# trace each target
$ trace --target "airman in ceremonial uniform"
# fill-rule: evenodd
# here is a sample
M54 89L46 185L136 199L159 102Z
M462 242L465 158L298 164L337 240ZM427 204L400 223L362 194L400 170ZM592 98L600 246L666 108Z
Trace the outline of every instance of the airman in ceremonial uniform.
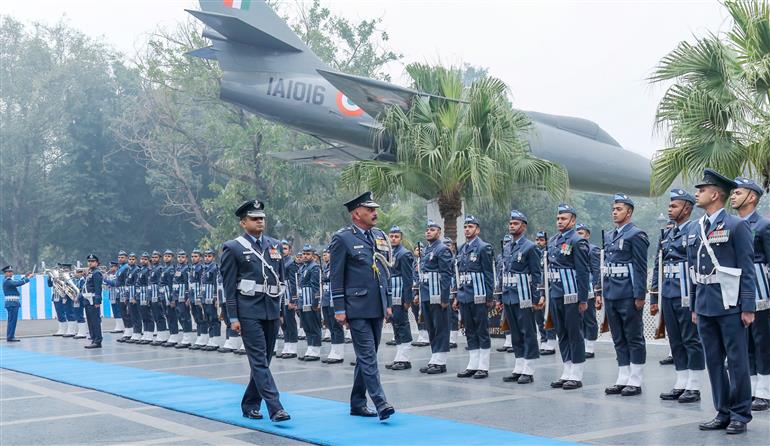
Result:
M540 338L540 355L551 355L555 354L556 344L557 344L555 328L545 328L546 312L545 305L541 309L534 309L535 318ZM541 258L544 252L547 252L547 242L546 234L543 230L536 233L535 242L537 247L541 254Z
M598 337L599 326L597 319L597 309L601 308L601 298L599 298L599 303L597 303L596 294L600 294L601 272L600 251L599 247L590 243L590 238L591 232L589 227L579 222L576 226L576 231L580 236L589 241L589 252L592 290L589 294L588 306L586 310L583 314L583 319L582 330L584 338L586 354L587 359L595 357L595 343Z
M333 302L331 298L330 279L330 253L327 247L322 254L323 264L321 291L321 304L323 312L323 316L330 334L331 348L328 357L321 361L327 364L337 364L344 362L344 346L345 342L343 326L337 321L334 315L334 309Z
M153 314L153 302L158 309L159 307L159 300L154 294L154 284L150 281L154 274L160 267L156 264L150 266L149 259L149 253L143 252L140 258L140 265L135 274L135 282L136 295L138 298L143 328L143 334L141 340L137 343L143 345L152 344L153 338L156 327L156 322L162 321L165 329L165 319L160 318L157 313ZM158 285L162 290L162 283Z
M127 253L122 250L118 252L118 269L115 275L115 286L118 296L122 319L125 328L122 337L118 338L116 342L125 342L132 338L134 330L132 315L129 306L129 293L126 285L126 281L131 267L129 266Z
M282 244L284 268L286 273L287 283L284 296L282 298L282 327L284 339L283 347L281 352L277 357L281 359L289 359L297 357L298 330L296 317L297 301L297 281L299 266L291 252L291 244L283 239Z
M301 319L306 335L307 348L304 356L297 358L307 362L320 360L320 354L322 333L320 307L320 291L321 273L320 268L313 256L314 251L312 245L306 244L303 248L303 253L302 255L303 263L299 270L300 290Z
M98 269L99 261L97 256L92 254L87 257L88 268L88 272L85 277L83 291L85 310L91 341L91 344L84 347L87 349L101 348L103 338L101 328L102 283L102 272Z
M411 252L402 245L403 233L399 226L394 225L390 228L389 235L390 244L393 250L393 265L390 276L389 291L391 296L392 310L393 315L391 319L396 343L396 354L392 363L385 366L392 370L404 370L412 368L408 352L411 348L412 337L409 319L409 310L412 304L413 296L412 286L414 281L413 272L414 257Z

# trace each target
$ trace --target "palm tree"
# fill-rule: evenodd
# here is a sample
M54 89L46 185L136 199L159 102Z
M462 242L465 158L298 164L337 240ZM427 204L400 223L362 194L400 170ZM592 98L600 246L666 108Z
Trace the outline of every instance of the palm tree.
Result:
M378 118L383 127L381 131L394 139L398 148L396 162L363 161L350 164L341 174L343 184L356 189L367 188L379 195L410 192L426 199L437 199L439 210L445 224L445 235L456 240L456 220L460 216L463 199L480 203L507 206L518 185L542 187L554 196L566 196L568 179L566 170L560 165L533 157L522 134L532 129L528 118L521 112L513 110L507 96L508 88L501 80L485 76L464 87L460 70L412 64L406 68L415 89L432 95L416 97L408 110L392 106Z
M700 173L704 167L711 167L733 177L745 173L759 176L766 190L770 185L770 8L767 1L744 0L724 2L733 20L732 29L724 35L710 34L691 43L683 42L661 60L650 79L654 83L674 80L657 107L656 125L667 132L667 147L659 151L653 159L651 189L654 194L662 193L681 173L685 179L692 179Z

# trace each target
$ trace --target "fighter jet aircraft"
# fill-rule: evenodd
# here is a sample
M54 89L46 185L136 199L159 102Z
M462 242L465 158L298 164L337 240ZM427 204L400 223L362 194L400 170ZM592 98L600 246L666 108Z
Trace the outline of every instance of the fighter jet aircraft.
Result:
M324 144L325 148L273 153L277 158L296 163L312 163L329 166L337 166L357 160L373 159L395 161L397 148L389 138L376 138L378 124L375 118L388 106L408 108L413 98L429 94L386 82L335 71L316 56L272 9L261 0L200 0L201 10L186 10L206 25L203 34L213 44L187 53L192 56L217 60L223 73L220 85L220 97L257 115L313 136ZM608 194L621 190L630 194L649 195L650 160L626 150L595 123L585 119L525 111L534 124L534 130L527 136L532 152L535 156L562 164L568 170L571 188Z

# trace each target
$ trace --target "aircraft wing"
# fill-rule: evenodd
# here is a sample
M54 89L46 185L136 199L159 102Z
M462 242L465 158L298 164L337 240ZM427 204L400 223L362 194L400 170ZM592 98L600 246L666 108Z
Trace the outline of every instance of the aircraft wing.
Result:
M346 145L347 146L334 146L318 149L278 152L269 153L271 156L289 162L300 165L306 165L313 164L331 167L339 167L354 161L371 160L376 158L377 154L370 149L363 148Z

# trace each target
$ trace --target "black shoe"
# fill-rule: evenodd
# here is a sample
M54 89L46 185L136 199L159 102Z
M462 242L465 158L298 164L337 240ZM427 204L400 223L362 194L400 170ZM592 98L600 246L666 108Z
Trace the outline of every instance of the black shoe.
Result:
M252 409L248 411L244 413L243 412L243 417L253 419L263 419L263 415L260 413L258 409Z
M331 338L329 337L324 337L323 339L322 337L322 342L330 342L331 340ZM392 344L387 344L390 345Z
M449 345L450 349L454 349L458 347L458 344L456 343L450 343Z
M506 352L508 348L508 347L503 346L503 347L496 348L496 351L499 352Z
M670 355L665 358L659 361L659 364L662 365L672 365L673 363L673 357Z
M229 353L233 352L233 349L230 348L220 347L216 350L220 353ZM280 355L275 356L280 358L281 355Z
M555 388L563 388L563 386L566 381L567 380L562 379L560 379L556 381L550 383L550 387Z
M667 393L661 393L660 395L660 399L668 401L677 400L685 393L685 389L673 389Z
M430 366L431 365L427 365L427 366L422 367L419 369L420 373L427 373L427 371Z
M438 365L433 364L429 365L427 370L426 373L429 374L435 374L446 373L447 370L446 365Z
M594 358L595 357L595 353L593 352L586 352L585 354L585 358L590 359Z
M205 351L214 351L218 350L219 347L215 345L209 345L205 346L200 350Z
M565 381L562 387L563 390L572 390L580 388L583 386L582 381L572 380L568 380L566 381Z
M351 408L350 413L351 416L370 417L376 417L378 414L374 411L365 406L361 407L355 408Z
M701 423L698 428L705 431L718 430L722 430L727 428L730 424L729 420L720 420L719 418L715 418L709 422Z
M277 339L281 339L280 340L284 339L284 337L283 333L281 333L277 335Z
M633 396L638 395L642 393L642 391L641 387L637 386L626 386L622 389L621 394L621 396Z
M20 340L15 338L11 338L6 340L8 342L20 342Z
M514 353L514 351L513 347L509 347L506 349L506 353Z
M189 347L191 351L192 350L199 350L203 348L205 346L203 345L197 344L193 344Z
M356 361L350 361L350 366L356 366Z
M192 346L189 344L188 344L179 343L173 347L176 349L188 349Z
M457 373L457 377L460 378L468 378L474 376L474 375L476 372L476 370L472 370L466 369L464 371L460 372Z
M414 341L410 344L413 346L418 347L425 347L431 344L428 344L430 343L419 341Z
M286 421L291 419L290 415L285 411L286 410L281 409L271 416L271 421L274 422L281 422Z
M297 358L297 354L295 353L284 353L278 356L277 357L277 358L282 359L288 359Z
M546 356L555 354L555 350L544 349L540 349L539 354L540 352L540 355Z
M101 343L93 343L84 347L84 348L89 349L91 349L102 348L102 347Z
M244 350L240 350L240 349L233 352L236 355L242 355L240 356L246 355L246 351Z
M519 384L529 384L534 382L534 380L533 375L529 375L523 374L519 376L519 378L515 381Z
M317 361L320 360L320 357L316 356L305 356L297 359L307 362Z
M616 384L605 388L605 394L610 395L616 395L621 394L621 393L625 386Z
M386 342L386 345L393 346L397 345L396 341L395 340L391 340Z
M115 340L117 341L115 342L124 343L129 339L131 338L129 338L122 337Z
M378 414L380 421L383 421L387 419L395 413L395 411L394 407L387 403L385 403L385 405L378 410Z
M328 364L336 364L344 362L344 360L340 358L341 359L332 359L326 358L322 360L323 363Z
M143 345L147 345L152 343L154 341L146 340L140 340L138 343L138 344ZM77 340L77 337L76 338Z
M700 391L694 390L686 390L678 399L678 403L692 403L697 402L701 400Z
M485 370L477 370L475 374L471 377L474 379L483 379L488 377L489 376L489 372Z
M746 423L739 421L731 421L726 429L726 434L738 434L745 433L747 429Z
M344 342L346 343L344 344L348 344L352 343L352 339L350 338L346 338Z
M770 409L770 400L763 398L755 398L753 402L752 401L751 410L754 411L764 411Z
M306 340L306 336L298 336L298 340Z
M150 343L151 346L160 346L166 341L161 341L157 340Z
M512 373L511 375L505 376L502 378L503 382L518 382L518 380L521 376L521 374L517 373Z
M408 362L396 362L392 364L391 369L392 370L396 370L396 371L400 370L404 370L411 369L412 366L410 362L406 361Z
M174 347L178 344L175 342L171 342L166 341L160 346L167 348Z

